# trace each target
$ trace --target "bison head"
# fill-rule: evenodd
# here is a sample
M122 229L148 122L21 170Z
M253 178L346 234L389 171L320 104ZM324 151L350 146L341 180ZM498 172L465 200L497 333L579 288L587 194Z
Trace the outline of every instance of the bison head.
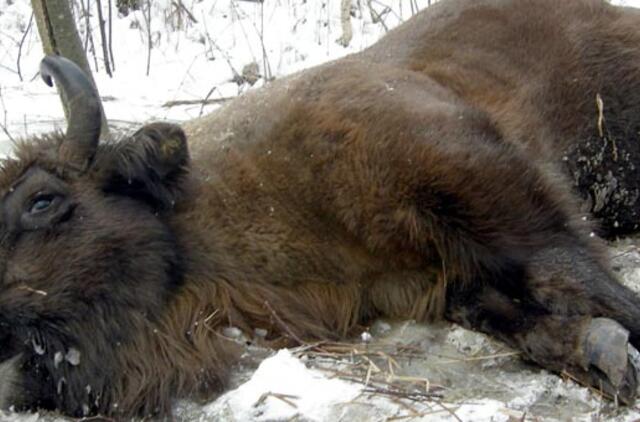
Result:
M17 145L14 157L4 161L0 169L0 406L56 408L72 415L114 411L105 407L115 405L109 396L120 387L124 363L117 349L128 345L142 326L158 316L172 290L180 286L182 270L180 247L167 221L175 201L181 197L189 158L184 134L180 128L166 124L151 124L119 142L98 142L101 128L101 103L93 85L76 65L62 57L50 56L42 61L41 74L48 84L55 80L68 105L68 128L65 134L48 135Z

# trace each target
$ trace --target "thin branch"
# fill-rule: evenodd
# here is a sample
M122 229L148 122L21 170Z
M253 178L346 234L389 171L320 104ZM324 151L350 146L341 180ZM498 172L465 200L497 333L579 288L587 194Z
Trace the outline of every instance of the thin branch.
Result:
M235 98L236 97L225 97L221 98L210 99L208 98L196 100L174 100L165 102L162 106L164 108L168 108L176 106L189 105L203 105L217 104L226 102Z
M260 40L261 44L264 72L264 78L267 82L273 79L270 65L266 51L263 34L264 34L264 6L265 5L261 4L261 29L258 28L253 20L249 20ZM251 50L251 44L244 28L242 24L242 20L240 20L240 27L250 49ZM241 15L239 11L238 6L232 1L231 6L238 17L246 17L246 15ZM251 51L251 55L255 58L255 54ZM236 72L233 77L239 76Z
M208 92L203 100L201 107L200 106L199 116L202 116L204 112L204 108L206 104L206 101L209 100L210 96L218 89L217 86L213 86Z
M269 311L276 322L291 338L301 345L307 344L297 336L290 328L277 314L273 308L268 301L264 301L264 305Z
M424 393L415 391L413 392L409 392L397 390L389 387L385 388L375 387L366 387L361 390L365 393L374 394L384 395L406 399L418 402L425 400L433 400L441 397L435 393Z
M273 397L278 399L290 406L297 409L299 407L291 400L295 400L301 398L298 396L270 392L266 392L260 396L258 400L251 406L255 408L261 406L265 402L268 397Z
M146 15L143 10L143 15L145 18L147 29L147 47L148 49L147 54L146 75L149 76L150 72L151 52L152 48L151 29L151 0L147 0L147 6Z
M455 412L443 404L441 400L435 400L435 403L439 405L441 407L447 412L454 418L459 422L463 422L462 419L459 418Z
M233 74L233 79L242 78L240 74L234 67L228 54L223 51L213 39L210 34L207 27L207 21L205 16L203 12L203 19L202 19L206 37L209 42L210 47L213 47L223 58L227 63Z
M371 0L381 6L383 9L381 13L379 14L381 18L390 13L394 15L398 19L399 23L403 21L402 15L400 15L391 7L377 0Z
M264 4L262 1L260 4L260 29L259 34L263 56L263 66L265 81L269 81L271 78L271 70L264 42Z
M90 1L92 0L87 0L87 6L84 5L84 0L80 0L83 11L85 18L86 33L85 44L84 48L85 52L91 51L93 59L95 71L97 72L99 71L97 55L94 41L93 39L91 26L90 21Z
M19 44L19 46L17 58L17 71L20 81L24 81L23 80L21 72L21 66L20 64L23 45L27 36L31 29L34 16L34 13L32 12L26 29L24 32Z
M189 19L194 23L197 24L198 22L193 15L186 7L183 3L182 0L178 0L173 2L173 3L179 11L180 9L184 11Z
M82 16L84 17L85 21L85 36L83 48L84 48L85 54L87 53L89 42L90 27L90 23L89 14L86 7L85 8L84 0L80 0L80 3L82 11ZM91 0L87 0L88 2Z
M102 8L102 4L101 0L96 0L98 19L101 38L104 65L107 73L112 78L112 74L109 57L109 53L107 45L107 39L105 27L105 21L103 17Z
M112 0L108 0L108 45L109 55L112 71L115 71L115 63L113 55L113 44L112 40L113 28L113 17L112 8L113 10Z
M7 110L4 102L4 98L2 94L2 89L0 86L0 104L2 105L4 117L4 123L0 125L0 127L12 143L16 143L15 139L13 138L8 130L6 125L7 123Z
M15 144L16 142L14 138L11 135L7 128L4 124L0 124L0 129L2 129L2 130L9 139L11 143ZM6 119L6 111L4 112L5 116L5 121Z
M380 23L383 27L386 33L389 29L384 21L383 16L385 14L389 12L389 8L385 6L385 9L380 13L376 11L372 3L372 0L367 0L367 4L370 12L371 18L373 23Z

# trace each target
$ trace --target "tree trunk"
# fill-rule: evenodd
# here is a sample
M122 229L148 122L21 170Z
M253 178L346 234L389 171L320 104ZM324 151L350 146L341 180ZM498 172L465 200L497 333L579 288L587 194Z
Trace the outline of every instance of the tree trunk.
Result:
M44 53L48 55L53 54L58 54L71 60L84 70L84 71L95 86L95 83L78 33L75 24L68 0L32 0L32 5L38 29L42 42ZM108 138L109 134L105 116L103 111L103 117L101 137ZM66 100L61 94L61 99L67 121L69 118Z
M353 36L351 21L351 0L341 0L341 17L342 35L337 41L341 46L347 47L351 41Z

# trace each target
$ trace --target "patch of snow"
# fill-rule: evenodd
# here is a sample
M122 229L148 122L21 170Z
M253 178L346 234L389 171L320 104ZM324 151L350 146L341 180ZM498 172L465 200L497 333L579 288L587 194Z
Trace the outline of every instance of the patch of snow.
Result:
M0 420L7 422L36 422L40 421L40 416L38 413L28 414L19 414L12 412L8 412L0 411Z
M360 386L337 379L330 379L318 371L309 369L288 350L280 350L272 357L262 362L250 380L235 390L228 392L215 402L202 410L209 415L224 415L227 421L265 421L290 420L295 417L303 416L306 421L329 421L331 415L339 414L341 405L355 399L361 392Z
M236 389L225 394L213 403L200 409L197 417L189 420L205 421L210 420L223 420L231 422L250 421L288 421L292 420L313 422L330 421L348 421L361 420L382 421L391 418L405 419L412 414L407 409L414 408L415 412L411 420L422 421L507 421L513 412L502 403L496 400L487 399L475 400L464 403L448 403L444 402L418 403L402 407L395 398L364 393L362 385L334 378L330 379L324 373L306 367L302 361L294 356L287 350L280 350L273 356L263 361L250 380Z

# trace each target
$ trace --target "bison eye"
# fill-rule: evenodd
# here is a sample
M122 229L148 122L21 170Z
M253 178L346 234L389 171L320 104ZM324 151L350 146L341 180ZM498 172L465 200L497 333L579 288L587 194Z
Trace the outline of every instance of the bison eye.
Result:
M50 207L54 199L54 195L50 194L38 194L33 200L29 210L30 213L35 214L45 211Z
M68 220L71 216L74 209L74 205L64 194L58 193L49 193L39 192L26 202L20 219L20 224L22 229L28 231L49 228L58 223Z

